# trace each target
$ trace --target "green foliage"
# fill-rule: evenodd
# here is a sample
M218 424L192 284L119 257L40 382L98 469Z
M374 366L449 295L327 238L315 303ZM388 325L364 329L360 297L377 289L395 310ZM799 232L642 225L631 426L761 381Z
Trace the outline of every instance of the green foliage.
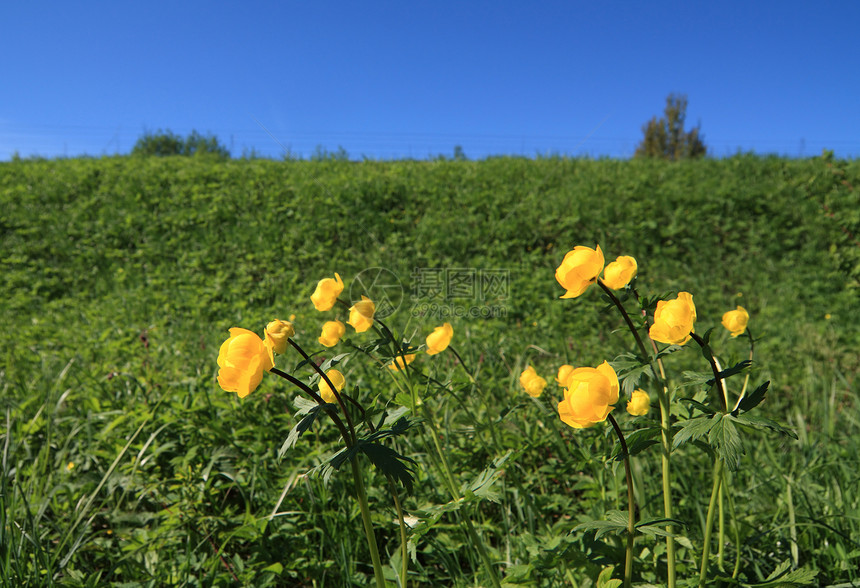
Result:
M663 116L659 119L655 116L642 128L644 136L642 141L637 147L633 157L640 158L653 158L674 161L685 159L693 159L702 157L707 153L698 124L695 128L685 132L684 127L686 115L687 99L686 95L670 94L667 98Z
M194 129L185 139L169 130L165 131L159 130L155 133L147 132L138 139L132 149L132 156L156 156L160 157L171 156L212 156L227 160L230 156L229 150L219 142L215 135L203 135Z
M201 158L115 158L0 162L0 310L5 321L0 346L0 563L6 585L366 585L371 581L368 555L348 476L336 471L327 482L307 473L329 459L339 435L322 412L279 461L278 450L307 412L291 403L292 391L268 374L260 388L241 402L217 387L215 356L231 325L260 331L269 318L295 316L298 340L313 349L323 318L307 300L317 280L338 271L347 282L365 267L386 267L399 276L407 294L392 329L419 346L431 327L451 318L462 362L478 371L480 388L465 379L451 354L416 359L417 369L448 386L440 397L426 397L440 416L440 434L464 497L452 502L429 458L426 438L410 433L385 439L383 444L416 463L382 455L380 466L408 466L414 488L403 504L412 517L410 579L415 585L485 586L477 560L456 517L467 511L508 581L533 586L594 585L607 567L624 560L611 532L599 539L573 528L625 508L625 491L611 442L599 428L576 434L562 429L554 412L557 388L535 402L517 389L518 374L527 362L549 379L559 364L595 365L616 348L625 371L625 390L649 376L613 317L595 311L600 298L561 304L552 272L572 245L599 242L609 258L628 253L640 261L639 285L650 292L693 291L702 329L716 325L709 342L728 372L746 360L746 342L721 332L719 316L739 303L749 310L757 337L755 361L728 380L735 399L747 373L751 386L728 423L744 440L731 481L740 534L726 543L726 578L736 555L740 557L739 585L810 580L825 585L860 581L860 496L856 491L860 433L857 381L860 332L852 240L855 187L860 185L860 163L742 156L679 162L501 158L482 161L389 162L228 160ZM714 375L704 371L672 393L693 398L675 426L682 441L673 457L677 512L692 542L679 543L679 573L694 576L703 515L712 481L701 451L716 422L701 392ZM505 310L498 317L442 317L412 298L415 268L466 268L508 270L510 292L477 303ZM661 502L656 423L648 416L630 420L614 411L631 436L640 524L660 532ZM379 416L397 397L387 371L353 361L342 365L362 402L375 405ZM382 547L398 543L383 476L367 466L368 493ZM665 552L648 537L636 536L636 583L662 586ZM668 349L661 357L675 369L701 370L702 357L689 347ZM714 434L715 445L733 449L731 429ZM373 346L372 337L350 334L352 344ZM476 305L467 297L441 303ZM397 340L381 337L377 349ZM336 358L328 349L313 357Z

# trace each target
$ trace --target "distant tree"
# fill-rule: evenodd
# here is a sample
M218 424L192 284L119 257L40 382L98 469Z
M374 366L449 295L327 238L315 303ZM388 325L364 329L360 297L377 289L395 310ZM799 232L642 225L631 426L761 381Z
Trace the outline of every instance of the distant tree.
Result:
M317 145L314 151L310 156L310 161L349 161L349 155L346 149L340 145L336 151L330 151L322 145Z
M686 95L670 94L667 99L663 117L659 119L655 116L643 127L644 138L641 143L637 146L634 157L639 158L656 158L670 160L676 160L703 157L706 153L706 148L703 142L703 136L698 125L688 132L684 131L687 102Z
M229 149L220 144L216 136L212 135L202 135L194 129L185 139L169 130L165 131L159 130L154 133L147 132L137 140L132 150L132 155L153 156L168 156L179 155L183 156L202 155L212 155L222 158L230 158Z

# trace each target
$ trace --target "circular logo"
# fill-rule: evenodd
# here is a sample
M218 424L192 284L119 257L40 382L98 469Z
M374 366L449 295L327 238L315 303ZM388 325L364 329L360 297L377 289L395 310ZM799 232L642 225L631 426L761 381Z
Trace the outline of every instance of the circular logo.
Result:
M367 296L375 303L375 316L381 319L389 316L397 310L402 302L404 297L403 287L396 274L385 268L375 267L363 270L354 277L349 289L350 300L354 302L360 300L362 295Z

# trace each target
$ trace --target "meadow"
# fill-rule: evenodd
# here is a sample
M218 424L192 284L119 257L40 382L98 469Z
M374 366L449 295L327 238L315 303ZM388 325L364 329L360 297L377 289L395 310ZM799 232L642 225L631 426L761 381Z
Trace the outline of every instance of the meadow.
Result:
M709 586L860 586L860 163L825 156L801 160L748 155L686 162L502 158L473 161L292 161L119 157L0 162L0 406L0 576L3 586L369 586L375 573L350 469L323 467L340 448L337 428L321 417L287 449L283 444L304 413L297 388L269 373L246 399L218 387L216 357L232 326L261 332L273 318L292 321L295 341L319 360L340 356L350 391L376 420L405 415L410 427L380 443L406 459L406 479L392 486L364 454L358 456L387 585L401 585L402 543L392 487L409 521L408 586L490 586L487 558L501 586L618 586L626 550L622 536L586 526L628 508L625 475L609 425L574 430L559 421L556 370L563 364L594 366L635 351L633 342L599 288L567 301L554 275L566 252L579 244L637 258L636 289L653 297L693 292L697 311L696 333L710 332L710 345L726 366L747 358L748 347L719 326L722 313L743 305L756 338L750 385L771 384L756 412L791 432L745 430L736 468L727 477L720 529L710 539ZM381 319L394 335L387 345L421 346L434 327L451 322L454 353L416 354L411 402L388 368L376 366L375 334L349 331L338 348L318 344L322 323L345 312L317 312L309 299L318 281L338 272L345 283L344 297L389 296L396 309ZM701 441L681 445L672 455L679 585L697 584L712 484L714 449ZM663 518L659 445L644 444L631 459L639 521ZM708 392L697 374L709 366L691 343L665 357L680 420L693 417L695 405L679 402ZM635 535L633 585L666 585L666 545L657 524ZM275 365L311 386L316 376L297 354L284 354ZM550 383L539 399L524 393L519 376L529 364ZM626 432L659 424L659 410L633 420L621 407L613 413ZM737 394L743 373L729 380ZM439 455L451 463L449 481ZM427 411L418 411L417 388Z

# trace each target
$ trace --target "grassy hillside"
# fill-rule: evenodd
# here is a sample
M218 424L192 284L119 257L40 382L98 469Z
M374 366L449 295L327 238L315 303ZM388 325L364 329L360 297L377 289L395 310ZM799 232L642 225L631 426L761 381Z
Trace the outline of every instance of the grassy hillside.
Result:
M572 528L587 515L596 518L623 498L623 476L600 458L608 441L597 429L582 433L550 427L553 405L528 402L516 380L529 362L550 380L559 364L594 365L633 348L596 291L562 302L553 271L573 245L601 246L608 260L630 254L639 261L638 289L651 295L683 290L694 293L702 333L711 326L722 353L743 357L745 349L718 330L722 313L742 304L757 338L754 379L772 381L764 414L797 430L798 441L751 436L735 483L743 570L748 582L764 580L783 560L818 571L823 584L859 579L860 498L855 491L860 429L856 376L860 343L860 166L857 162L742 157L681 163L500 158L476 162L329 162L217 161L198 158L113 158L0 163L0 308L6 326L0 342L0 401L3 405L2 576L7 585L86 585L87 581L168 585L367 585L372 571L347 476L301 478L333 450L331 430L315 428L280 461L276 453L295 421L292 390L268 376L259 390L241 402L215 384L217 350L232 325L259 331L270 319L294 317L298 342L314 351L323 319L308 300L317 280L338 272L348 284L365 268L384 268L401 281L403 300L388 324L418 345L433 326L451 319L465 364L480 367L481 390L439 405L451 454L466 482L509 449L516 450L495 501L481 501L475 520L510 583L560 585L566 578L547 571L565 559L570 577L587 586L615 552ZM480 565L454 521L444 516L421 540L411 571L417 584L482 584ZM698 537L710 491L709 469L696 470L703 454L692 447L679 458L678 497L686 536ZM486 300L464 291L449 297L418 296L428 277L453 269L505 276L505 287ZM416 491L404 504L417 513L448 501L433 475L426 440L415 435L397 446L418 463ZM383 483L370 490L385 551L395 558L398 541ZM659 482L648 481L656 466L642 457L638 463L643 514L659 516ZM352 377L383 400L394 396L386 379L352 359ZM660 584L658 553L641 541L642 580ZM435 310L495 308L496 318L431 316ZM455 360L445 357L433 369L465 391ZM678 372L700 365L701 355L685 350L670 359ZM581 453L561 456L547 450L557 432ZM680 561L686 577L696 574L697 551L684 548Z

